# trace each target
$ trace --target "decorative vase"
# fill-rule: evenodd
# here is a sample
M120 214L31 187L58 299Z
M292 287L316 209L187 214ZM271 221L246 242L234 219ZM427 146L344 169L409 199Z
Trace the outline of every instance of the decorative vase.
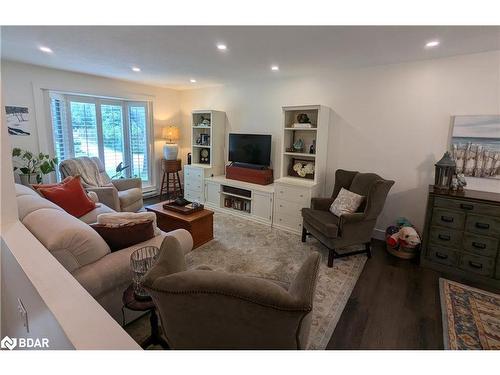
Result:
M177 160L178 150L178 145L176 144L170 144L168 143L163 146L163 154L165 159L168 160Z
M27 186L34 184L37 184L37 174L35 173L31 174L21 174L19 175L21 184Z

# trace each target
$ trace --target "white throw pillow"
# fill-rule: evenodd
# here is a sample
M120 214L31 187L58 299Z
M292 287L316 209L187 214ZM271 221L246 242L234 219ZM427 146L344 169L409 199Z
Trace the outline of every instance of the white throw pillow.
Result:
M140 223L146 221L152 220L155 235L159 235L161 232L157 227L156 218L156 214L152 212L140 212L136 213L130 212L114 212L112 213L105 213L97 215L97 223L99 224L106 225L112 227L117 227L128 224L133 223Z
M333 214L339 217L344 214L348 214L353 213L359 208L365 198L365 197L352 192L343 188L342 188L334 201L331 205L329 209Z

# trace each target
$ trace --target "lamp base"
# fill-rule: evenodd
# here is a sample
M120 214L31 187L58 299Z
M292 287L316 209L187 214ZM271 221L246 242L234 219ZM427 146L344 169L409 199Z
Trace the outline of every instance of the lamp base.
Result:
M163 147L163 153L164 159L169 160L177 160L178 150L178 145L176 144L165 144Z

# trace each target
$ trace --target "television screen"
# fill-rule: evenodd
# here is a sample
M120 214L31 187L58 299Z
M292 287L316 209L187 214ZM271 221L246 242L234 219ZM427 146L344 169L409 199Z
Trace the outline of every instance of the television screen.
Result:
M236 163L255 164L253 165L270 166L271 150L271 135L243 134L229 133L229 161Z

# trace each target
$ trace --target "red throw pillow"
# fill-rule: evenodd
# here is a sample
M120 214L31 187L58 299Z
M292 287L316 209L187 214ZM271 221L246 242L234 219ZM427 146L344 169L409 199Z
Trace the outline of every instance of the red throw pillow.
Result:
M64 209L65 211L78 218L84 215L92 210L96 207L94 202L89 198L84 190L79 177L75 177L64 183L54 186L55 187L38 188L38 191L47 199Z
M43 188L50 188L62 185L75 178L72 176L68 176L60 182L59 183L45 184L33 184L31 185L33 189L37 190Z
M108 245L112 251L120 250L137 244L148 240L154 237L153 220L147 220L147 221L135 223L131 223L118 226L111 226L103 224L89 224L104 240Z

